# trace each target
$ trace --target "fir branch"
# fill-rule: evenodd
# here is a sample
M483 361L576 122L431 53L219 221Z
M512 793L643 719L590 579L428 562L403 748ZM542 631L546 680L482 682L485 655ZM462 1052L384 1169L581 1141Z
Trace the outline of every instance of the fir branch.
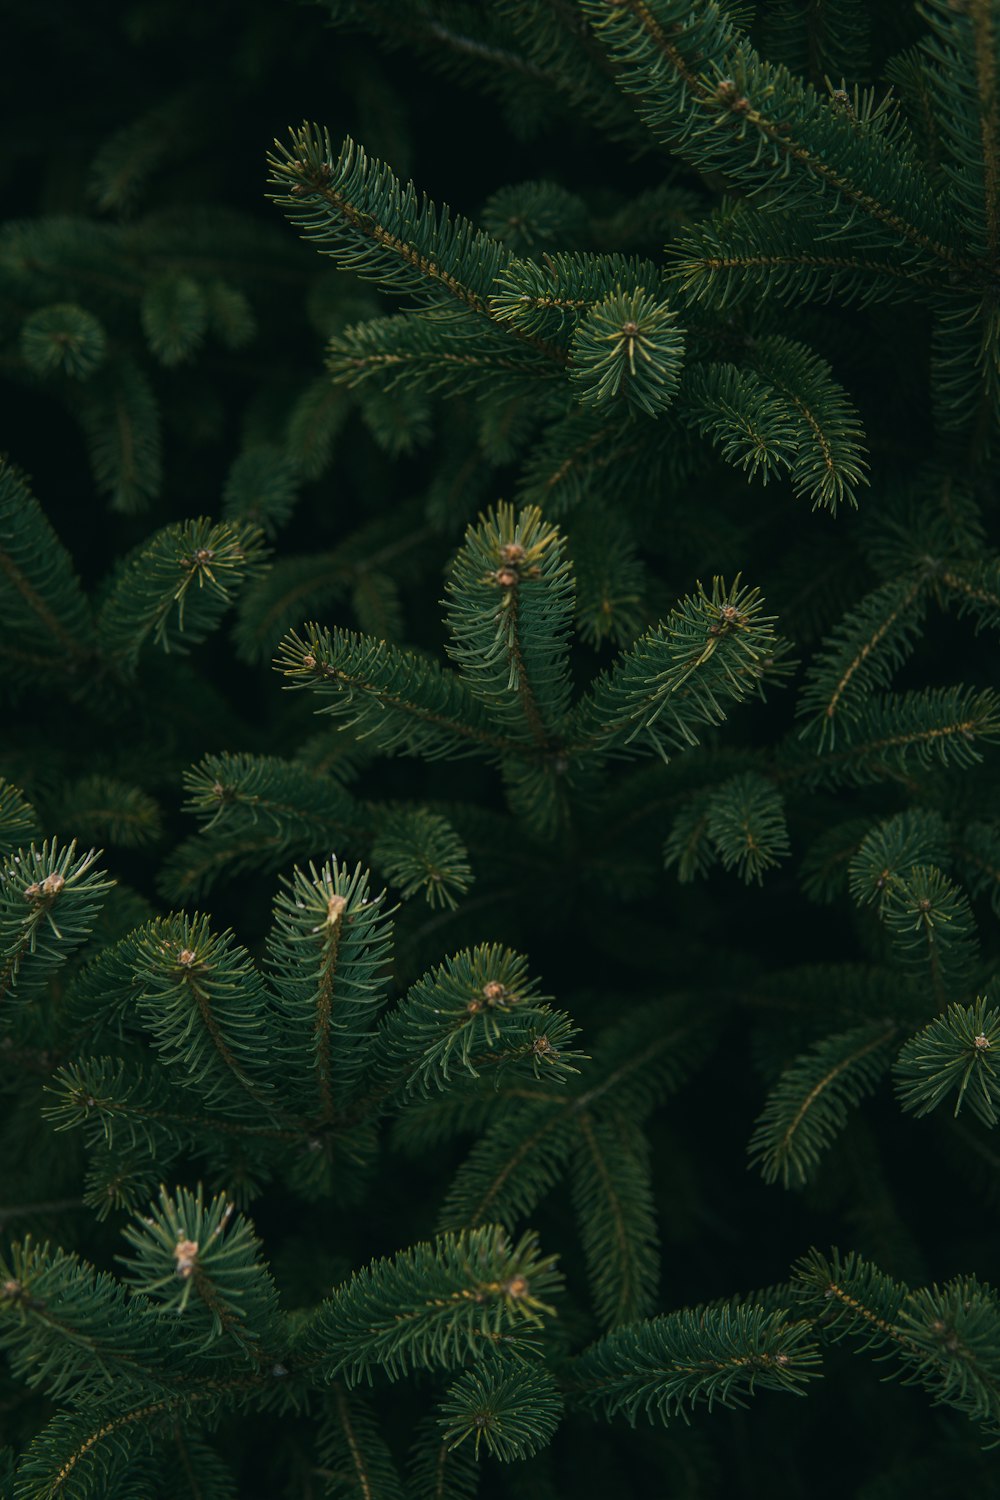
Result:
M571 1087L566 1098L529 1095L522 1104L483 1132L453 1180L440 1215L443 1228L495 1221L511 1226L531 1210L546 1190L558 1180L564 1164L579 1145L580 1117L624 1113L638 1125L651 1108L675 1091L702 1054L706 1039L690 1019L678 1017L675 1003L643 1007L595 1047L593 1068L600 1073L595 1082Z
M0 1260L0 1341L7 1348L13 1372L33 1388L41 1388L53 1400L108 1398L121 1380L146 1397L176 1387L181 1379L165 1326L152 1314L145 1297L130 1298L112 1276L63 1251L33 1244L30 1237L12 1246L9 1261Z
M212 1363L232 1364L234 1353L257 1371L272 1366L284 1353L285 1338L274 1283L262 1259L261 1246L250 1224L222 1193L205 1204L200 1186L196 1194L180 1187L173 1195L161 1186L158 1203L123 1231L132 1253L121 1258L125 1268L122 1278L160 1308L174 1313L175 1342L189 1355L196 1354L206 1363L205 1374L214 1374Z
M447 307L454 298L464 309L486 315L488 291L507 255L502 246L462 219L455 220L418 201L412 183L402 187L383 163L370 163L363 150L347 137L339 157L335 159L328 131L306 124L291 132L291 147L275 141L276 150L268 155L270 182L278 191L270 195L309 239L316 241L329 254L338 256L344 265L380 280L387 289L422 296L433 305Z
M905 1337L896 1325L908 1289L852 1251L843 1256L834 1248L828 1257L813 1248L793 1268L793 1289L817 1317L824 1336L835 1342L847 1336L860 1337L862 1348L905 1344Z
M31 641L38 657L30 667L25 661L25 672L33 680L38 667L61 676L78 672L91 656L93 628L89 608L69 554L59 541L21 474L4 458L0 457L0 616L0 660L10 652L15 676L25 675L16 668L21 654L13 649L15 641Z
M195 520L169 525L141 546L119 568L99 613L98 630L100 648L122 673L134 674L142 645L149 635L166 651L185 652L208 636L232 601L240 586L262 573L266 551L260 530L245 522L213 523L205 516Z
M567 638L573 626L574 580L563 539L557 529L545 523L537 507L526 507L517 515L512 505L502 503L467 531L463 548L453 564L447 587L450 642L448 649L471 693L490 710L490 720L499 724L512 743L524 742L545 750L561 726L569 706L570 684Z
M496 1460L507 1462L531 1458L550 1443L563 1411L563 1398L550 1371L536 1364L495 1355L480 1360L453 1383L440 1407L439 1424L450 1449L472 1437L477 1459L481 1443Z
M163 480L161 418L159 405L145 372L130 360L122 360L100 372L81 392L75 403L87 446L94 479L99 489L108 496L113 510L132 515L146 509L159 495Z
M931 28L921 42L925 72L932 98L932 106L948 156L944 170L972 251L994 268L1000 255L1000 101L998 97L998 55L1000 44L992 0L970 0L959 9L943 0L928 0L923 12Z
M778 790L763 777L749 772L723 782L708 798L705 804L705 830L726 870L736 868L743 881L762 883L764 871L777 865L790 851L783 801Z
M956 1118L965 1103L986 1126L994 1126L1000 1118L1000 1084L992 1054L1000 1040L1000 1010L988 1009L985 998L977 998L972 1007L954 1005L905 1044L894 1067L896 1090L903 1108L921 1116L935 1109L952 1093L956 1094L954 1113Z
M33 844L8 856L0 870L0 997L9 1003L15 992L22 1002L44 990L51 975L91 933L103 896L115 884L94 865L101 851L92 850L77 856L75 841L61 848L57 839L44 841L39 849Z
M570 378L575 397L582 405L600 408L619 400L629 410L656 418L671 405L681 378L685 348L684 332L677 324L677 314L666 302L640 289L628 292L618 291L595 303L585 312L572 337Z
M561 1083L578 1070L573 1065L583 1055L569 1046L579 1031L563 1012L553 1011L527 972L527 960L500 945L483 945L458 953L417 981L397 1008L386 1017L373 1044L369 1065L378 1091L390 1090L403 1100L407 1094L425 1094L448 1087L452 1073L462 1070L477 1079L482 1069L493 1071L499 1085L500 1074L519 1064L530 1067L535 1078Z
M468 892L474 879L466 848L449 822L441 815L422 808L404 808L382 807L376 816L376 834L372 849L372 861L399 890L405 900L421 890L429 906L456 909L460 897Z
M904 878L888 883L879 913L889 933L895 952L903 966L927 976L938 1007L963 989L978 957L978 943L974 920L966 894L936 867L915 865Z
M513 259L500 269L490 300L491 313L505 323L550 340L571 333L593 306L616 293L654 291L659 287L660 273L650 261L613 253L608 255L545 253L540 260L525 258Z
M316 1445L319 1464L334 1480L336 1488L327 1491L348 1500L405 1500L402 1484L390 1451L370 1403L356 1392L348 1393L340 1382L334 1382L330 1398L323 1406L318 1427Z
M623 1414L633 1427L639 1415L666 1424L678 1415L688 1421L688 1411L703 1403L707 1406L741 1407L756 1390L776 1390L800 1396L807 1381L816 1377L819 1353L809 1321L790 1322L784 1309L770 1312L760 1306L735 1304L718 1307L686 1310L618 1329L599 1340L573 1362L573 1394L576 1401L607 1419Z
M669 749L697 744L696 727L725 720L724 699L740 702L756 688L777 645L770 616L764 615L759 590L742 586L738 576L730 586L714 578L710 594L699 584L697 593L682 600L664 623L647 632L608 672L601 674L578 705L568 737L567 756L586 752L604 754L629 747L643 730L664 759Z
M893 1022L873 1022L822 1040L784 1071L769 1096L749 1145L751 1164L759 1166L766 1182L773 1183L780 1177L785 1187L804 1185L817 1168L821 1156L847 1124L848 1111L872 1092L891 1061L890 1044L898 1029Z
M819 755L808 754L801 745L786 744L776 773L779 783L792 779L815 785L865 785L892 778L912 785L913 770L941 766L968 767L983 761L981 746L996 744L1000 738L1000 697L992 691L958 687L942 689L883 694L871 698L857 718L838 728L838 748Z
M400 750L431 759L477 754L518 753L518 742L493 732L484 709L458 677L446 672L428 660L385 643L341 630L326 630L315 624L308 626L305 640L292 631L283 641L277 665L294 689L306 687L335 701L319 711L343 721L360 740L370 739L381 750Z
M356 1385L376 1366L392 1381L414 1369L457 1369L472 1355L501 1342L515 1347L553 1311L546 1301L562 1284L551 1257L540 1257L535 1236L528 1234L513 1245L499 1226L489 1226L419 1244L391 1259L375 1261L339 1288L311 1314L298 1333L289 1359L292 1366L305 1364L314 1380L344 1379L349 1387Z
M372 318L333 336L327 346L326 367L335 382L352 390L374 381L383 392L455 394L479 393L485 386L492 396L529 396L537 400L546 388L540 383L562 377L564 358L544 363L508 335L489 325L473 338L466 330L452 329L432 312L398 314L389 318Z
M383 892L372 897L367 873L359 865L352 873L334 858L319 869L314 865L282 878L267 946L267 966L282 1025L274 1050L294 1081L287 1095L299 1107L328 1125L366 1069L376 1015L386 998L387 966L392 944L392 925ZM319 1111L314 1108L313 1088L318 1092Z
M915 647L924 616L929 568L916 573L896 578L876 589L847 615L809 669L800 704L800 714L810 716L812 721L803 734L818 733L821 748L833 748L840 723L856 718L872 690L887 687L892 672L909 656Z
M36 813L19 788L0 775L0 857L12 852L40 835L40 829Z
M811 497L814 507L824 507L834 514L841 503L857 506L857 487L868 483L865 471L868 466L863 454L864 433L852 403L834 379L829 364L802 344L783 337L773 336L752 341L748 357L756 370L788 404L794 427L794 445L789 468L794 492Z
M908 1290L853 1253L842 1258L835 1249L828 1259L814 1250L796 1268L797 1290L807 1306L815 1311L821 1331L836 1339L855 1335L863 1346L891 1352L904 1384L920 1384L937 1404L947 1404L983 1424L991 1441L1000 1438L1000 1365L996 1352L1000 1338L1000 1310L994 1290L971 1277L958 1277L944 1285Z
M977 264L961 254L955 235L938 210L912 146L899 121L884 110L873 113L862 131L846 112L837 111L783 68L764 63L731 23L723 7L711 0L694 12L681 0L581 0L583 9L621 67L620 85L640 98L640 111L654 135L702 170L727 172L751 193L767 194L767 211L786 209L799 202L812 206L823 193L832 190L847 211L862 215L888 248L904 240L928 257L968 271Z
M682 294L714 309L733 309L764 296L788 307L814 302L863 307L914 298L924 301L947 284L946 279L934 266L924 268L851 243L850 235L839 235L827 249L824 242L831 230L827 214L805 209L792 215L767 215L749 202L736 200L685 231L670 249L666 275Z
M203 1102L225 1101L231 1108L246 1096L278 1120L282 1114L266 1058L269 1026L264 986L245 949L235 943L230 933L213 934L207 916L181 914L156 919L127 937L120 946L123 960L134 972L133 1006L163 1062L181 1086L198 1090Z
M600 1322L606 1328L631 1323L649 1314L655 1304L659 1267L657 1219L650 1175L650 1150L644 1135L619 1114L599 1122L583 1111L578 1116L581 1145L573 1164L574 1208L580 1228L593 1302Z

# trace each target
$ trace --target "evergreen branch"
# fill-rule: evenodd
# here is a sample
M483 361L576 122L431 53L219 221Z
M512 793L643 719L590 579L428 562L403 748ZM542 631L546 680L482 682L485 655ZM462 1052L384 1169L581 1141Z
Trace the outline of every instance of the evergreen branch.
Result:
M382 564L398 562L426 542L432 533L421 523L408 528L404 523L410 518L409 508L401 507L393 513L393 527L387 538L384 519L362 528L334 551L280 559L267 573L241 595L235 638L242 658L255 662L269 659L278 639L307 615L342 600L347 590L376 579L384 590L385 575L375 572ZM377 633L365 627L366 634Z
M972 1276L961 1276L939 1286L915 1289L902 1307L898 1321L907 1341L903 1346L907 1368L904 1384L919 1384L932 1395L935 1404L946 1404L985 1426L991 1447L1000 1442L1000 1358L996 1355L1000 1333L1000 1308L995 1290Z
M488 317L487 297L499 269L509 257L501 244L473 228L470 223L419 201L412 183L403 186L381 162L370 163L363 150L347 137L339 157L335 159L328 131L306 123L291 132L291 147L275 142L276 150L268 155L269 181L278 191L269 195L306 237L349 269L381 282L385 290L414 295L443 310L457 303L461 309Z
M163 1071L145 1072L130 1060L128 1064L120 1058L88 1057L56 1069L45 1089L57 1101L43 1106L42 1113L59 1131L81 1126L92 1148L102 1143L120 1153L137 1147L162 1163L164 1154L176 1153L180 1142L193 1151L209 1135L302 1143L305 1131L265 1124L256 1119L241 1120L220 1114L183 1110Z
M770 616L763 615L759 590L742 587L738 576L730 587L714 578L710 594L699 584L697 593L682 600L665 622L644 634L610 671L601 674L576 709L565 754L606 753L628 747L643 730L664 759L668 748L683 748L698 743L694 727L724 721L723 699L740 702L757 687L777 644Z
M995 823L973 822L965 826L954 849L955 857L963 868L967 885L974 896L988 894L994 913L1000 911L1000 830Z
M806 75L818 86L826 78L865 78L870 73L870 16L864 0L790 0L775 0L763 18L768 54L792 72Z
M547 750L569 707L570 685L567 637L573 628L574 580L563 539L557 529L545 523L537 507L531 506L516 514L513 506L503 503L483 516L478 527L468 527L463 547L453 564L448 584L449 655L457 662L462 680L511 740Z
M167 902L178 904L196 901L227 878L249 871L260 873L278 870L294 857L307 858L318 851L317 845L329 842L314 830L309 838L300 844L289 840L285 832L278 830L267 831L257 825L238 837L226 826L195 834L178 843L162 862L157 881L159 891Z
M655 418L671 405L680 380L685 350L684 330L677 326L677 314L667 304L641 288L631 291L617 291L592 305L579 322L572 336L570 378L575 397L581 405L600 408L618 400L630 410Z
M1000 1081L991 1054L1000 1040L1000 1010L988 1009L985 998L977 998L973 1006L953 1005L904 1045L894 1067L896 1090L903 1108L921 1117L936 1108L952 1093L956 1093L954 1117L966 1103L976 1117L991 1128L1000 1118Z
M553 255L545 253L541 259L512 259L500 269L489 303L492 314L502 322L548 340L563 337L574 330L594 305L617 293L658 290L661 275L652 262L634 256L557 253Z
M343 721L345 727L354 728L357 740L370 740L381 751L397 750L433 759L479 754L518 753L518 742L492 732L485 710L455 674L447 673L427 659L382 642L341 630L326 630L314 624L307 627L306 640L291 632L284 638L277 664L292 688L308 688L335 701L319 711Z
M439 1226L479 1225L495 1220L510 1228L532 1211L546 1192L560 1181L565 1166L578 1144L578 1125L568 1105L557 1106L553 1100L529 1100L503 1123L494 1122L484 1131L453 1179L439 1217Z
M536 982L528 976L526 959L498 945L483 945L454 955L415 983L399 1006L385 1018L374 1041L369 1066L377 1087L400 1095L428 1093L448 1087L453 1070L464 1069L471 1078L479 1078L480 1069L490 1068L498 1080L505 1069L520 1062L531 1067L534 1078L562 1082L578 1070L572 1065L583 1055L569 1047L578 1030L564 1013L551 1011L547 997L538 995Z
M969 445L973 456L979 461L988 452L1000 418L1000 363L997 358L997 301L993 287L968 293L960 285L940 302L932 332L931 349L931 395L935 418L943 431L960 434Z
M405 900L422 891L429 906L456 909L459 898L468 892L474 879L466 848L449 822L441 815L422 808L402 808L382 807L376 817L376 834L371 853L373 862L398 889Z
M649 1314L655 1303L659 1268L657 1220L650 1176L650 1149L644 1135L619 1114L599 1122L583 1111L578 1116L581 1144L573 1165L574 1208L580 1229L595 1312L605 1328L631 1323Z
M698 367L688 375L683 384L680 401L684 415L690 417L699 432L715 444L726 462L745 471L749 480L759 479L763 483L790 470L796 453L796 429L790 405L779 398L775 388L752 371L741 370L734 365L707 363Z
M244 522L215 524L205 517L168 526L140 546L120 567L98 617L99 646L123 673L134 673L143 642L150 635L163 650L184 652L205 639L232 602L236 589L262 572L266 554L260 530Z
M517 395L539 398L541 381L561 377L566 356L542 363L528 348L519 347L510 334L488 326L471 337L468 331L445 323L433 312L417 312L367 320L331 337L327 346L326 367L336 384L353 389L374 380L384 392L431 394L470 394L488 386L490 396Z
M445 1444L454 1449L471 1436L477 1460L481 1443L490 1455L503 1463L526 1459L548 1446L563 1414L563 1398L551 1373L543 1367L523 1360L493 1355L481 1359L453 1383L440 1406L439 1425L443 1430Z
M31 1444L17 1473L16 1500L104 1500L109 1487L150 1454L155 1437L173 1429L180 1417L210 1417L222 1404L235 1403L260 1383L261 1377L240 1376L224 1381L215 1381L200 1389L190 1389L125 1409L89 1402L74 1412L56 1414Z
M912 808L870 826L858 846L849 866L850 895L858 905L876 904L883 906L893 888L908 879L916 866L947 865L949 856L947 829L941 815L935 811L921 808Z
M760 775L750 772L724 781L708 798L704 806L705 831L725 869L736 868L743 881L762 883L764 871L777 865L790 851L783 800L773 785Z
M203 343L208 321L208 309L202 289L193 277L172 269L149 282L143 293L140 314L142 325L150 350L164 366L169 368L188 361Z
M21 326L20 351L28 368L35 374L44 378L58 371L75 380L85 380L103 365L107 352L107 334L102 324L92 313L72 303L59 303L35 310Z
M980 745L992 745L1000 739L1000 697L991 690L976 692L970 688L957 687L874 696L854 721L839 726L839 749L806 757L801 748L790 744L781 758L776 775L779 782L794 779L810 784L868 784L886 779L909 780L915 768L927 769L936 765L963 768L979 763L983 759Z
M460 1444L456 1449L441 1439L440 1429L432 1416L419 1423L412 1446L407 1478L407 1496L415 1500L476 1500L479 1490L481 1471L473 1446Z
M115 883L94 866L101 850L77 856L75 840L61 849L56 839L9 854L0 871L0 999L10 1000L15 991L23 1002L46 988L52 974L91 932L105 895Z
M994 1291L972 1277L958 1277L941 1287L933 1286L910 1291L853 1253L842 1258L835 1249L828 1259L814 1250L796 1268L797 1289L806 1304L814 1309L820 1329L836 1340L848 1336L860 1337L863 1347L875 1347L896 1358L904 1385L920 1384L937 1404L946 1404L985 1425L990 1439L1000 1439L1000 1311Z
M736 1304L713 1308L689 1309L620 1328L604 1336L573 1362L573 1397L586 1408L608 1420L622 1414L633 1427L640 1413L665 1425L678 1415L687 1421L689 1412L703 1402L706 1406L740 1407L758 1390L775 1390L802 1396L805 1383L816 1376L819 1354L809 1321L789 1322L784 1309L768 1312L762 1306Z
M230 468L223 493L222 512L224 520L247 522L258 528L271 540L292 514L298 499L298 474L293 459L275 445L260 443L249 446L239 455Z
M937 580L946 598L950 595L957 604L958 618L973 616L977 633L982 629L1000 629L1000 562L993 558L972 562L955 562L942 569Z
M50 672L74 673L91 657L93 628L87 601L69 555L59 541L20 473L4 458L0 456L0 632L12 640L21 636L36 642Z
M847 1336L860 1337L860 1348L905 1346L906 1340L897 1323L908 1289L853 1252L843 1257L837 1249L832 1250L829 1258L812 1248L793 1268L793 1289L814 1313L824 1336L835 1342Z
M33 1244L30 1236L11 1247L10 1261L0 1260L0 1341L8 1352L14 1374L33 1388L41 1388L53 1400L93 1399L110 1394L121 1380L146 1396L176 1386L181 1378L165 1326L154 1317L144 1297L130 1298L113 1277L60 1250Z
M895 952L903 965L926 975L930 982L936 1003L940 1006L965 984L978 956L978 944L973 916L965 893L934 866L916 865L903 878L887 883L879 914L888 930Z
M995 267L1000 256L1000 87L998 83L998 55L1000 40L997 35L995 10L988 0L972 0L968 13L974 37L975 72L979 101L978 116L982 156L987 259Z
M323 1469L342 1478L333 1492L349 1500L405 1500L404 1490L389 1448L379 1428L378 1422L369 1402L357 1393L347 1393L340 1382L334 1382L330 1399L323 1406L316 1438L317 1457Z
M297 1335L290 1363L307 1367L315 1379L334 1380L341 1376L349 1387L358 1384L376 1365L392 1382L414 1369L455 1369L493 1344L518 1344L552 1312L546 1300L559 1289L561 1278L554 1268L554 1257L540 1257L535 1236L528 1234L513 1245L499 1226L489 1226L415 1245L391 1259L376 1260L341 1286L309 1316Z
M289 844L309 837L322 840L357 839L367 832L367 817L348 790L332 777L319 775L295 763L274 756L224 753L206 756L182 776L187 796L183 809L199 818L204 833L223 826L233 838L262 823Z
M133 1250L124 1260L123 1279L162 1310L174 1313L175 1340L187 1353L231 1365L235 1349L253 1368L262 1369L282 1356L285 1340L276 1291L251 1225L221 1193L205 1205L200 1187L196 1194L180 1187L173 1196L161 1186L158 1203L122 1232Z
M874 1021L822 1040L784 1071L769 1096L750 1143L750 1162L760 1167L765 1181L772 1184L780 1177L784 1186L803 1186L816 1169L822 1154L846 1125L849 1111L874 1090L880 1077L891 1066L890 1044L897 1031L895 1024Z
M375 1015L386 999L387 966L392 944L392 924L385 906L385 891L372 898L366 872L359 866L351 873L334 858L319 869L311 863L307 872L296 868L291 878L282 878L266 949L270 983L276 998L281 1031L273 1049L294 1082L285 1096L310 1116L315 1112L314 1089L319 1095L318 1119L329 1124L367 1067Z
M69 784L64 795L63 804L65 811L63 822L74 827L79 838L95 844L102 841L125 848L140 848L158 841L162 835L162 820L159 805L140 788L107 776L91 775Z
M811 207L829 190L850 217L862 215L881 244L894 249L901 239L925 256L969 272L977 263L963 256L949 225L943 221L910 140L887 101L861 121L828 103L782 68L764 63L731 23L724 8L710 0L695 11L683 0L580 0L583 9L621 67L619 80L624 89L640 96L639 110L654 135L703 171L725 172L752 194L766 194L765 211L786 210L799 202Z
M923 70L930 88L932 107L947 157L943 167L972 251L994 268L1000 256L1000 101L998 97L998 53L1000 46L992 0L973 0L959 9L943 0L930 0L921 8L932 29L922 40Z
M91 469L98 488L108 496L113 510L126 514L139 513L158 497L162 483L162 441L159 403L143 370L127 358L98 373L81 392L74 403L87 446Z
M266 1064L269 1023L264 986L245 949L235 943L230 933L213 934L206 916L181 914L156 919L133 933L120 944L122 960L133 970L133 1006L161 1058L182 1087L197 1089L205 1104L224 1101L230 1109L245 1095L273 1117L280 1115L270 1069Z
M123 1412L90 1407L70 1413L60 1413L48 1423L25 1454L18 1478L17 1500L99 1500L130 1465L151 1453L154 1435L179 1411L190 1412L197 1400L185 1394L142 1403Z
M0 776L0 856L12 853L20 846L40 837L40 828L37 815L20 790L4 777Z
M765 296L787 307L816 302L865 307L913 297L925 300L946 283L933 267L925 268L891 257L891 253L873 254L870 249L851 246L850 235L840 235L828 250L822 243L831 230L826 213L806 210L792 215L767 215L746 201L737 200L685 231L671 248L666 275L682 294L716 310L732 309Z
M794 492L811 497L814 507L825 507L835 515L838 505L845 502L856 508L856 489L867 482L863 452L864 434L852 403L834 379L828 363L798 342L775 336L753 341L748 355L756 370L788 405L795 430L793 451L789 468Z
M840 723L857 718L872 690L886 687L894 670L909 656L916 644L924 616L929 570L896 578L874 590L847 615L808 670L806 685L800 698L800 712L813 720L802 733L818 732L820 748L833 747Z
M310 384L295 403L288 418L286 448L291 460L306 480L317 479L324 473L331 459L334 446L350 410L350 399L344 390L334 385L324 374Z
M564 1164L579 1145L580 1116L626 1115L638 1125L651 1108L676 1091L701 1054L706 1038L689 1020L678 1020L674 1004L645 1006L599 1041L593 1063L600 1076L588 1087L574 1086L565 1099L534 1095L484 1130L453 1180L442 1209L441 1222L444 1227L498 1221L511 1226L531 1210L545 1191L558 1180Z

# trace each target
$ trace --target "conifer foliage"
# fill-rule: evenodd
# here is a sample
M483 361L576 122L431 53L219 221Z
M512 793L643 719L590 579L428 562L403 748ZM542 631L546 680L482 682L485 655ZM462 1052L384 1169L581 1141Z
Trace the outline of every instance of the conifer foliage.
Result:
M1000 1432L1000 1294L991 1286L1000 1110L1000 822L996 451L1000 421L1000 5L994 0L728 2L709 0L327 0L296 13L258 1L197 24L242 60L240 78L174 93L94 138L87 193L58 188L0 234L0 366L26 430L0 460L0 1283L0 1493L14 1500L244 1496L443 1500L512 1496L991 1494ZM324 47L343 75L339 120L293 125L272 144L255 201L205 128L229 87L234 111L307 78ZM454 211L434 189L464 115L484 100L531 176L505 181L473 145ZM421 117L435 72L450 121L447 151ZM127 25L136 51L160 34L157 7L132 4ZM61 423L75 500L68 505L50 434ZM420 186L407 179L409 140L423 140Z

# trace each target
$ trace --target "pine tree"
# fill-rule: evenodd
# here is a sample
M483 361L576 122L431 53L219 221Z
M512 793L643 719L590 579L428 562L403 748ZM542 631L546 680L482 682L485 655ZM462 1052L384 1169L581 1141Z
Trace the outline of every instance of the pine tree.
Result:
M8 710L0 743L0 1340L7 1353L0 1480L12 1500L195 1496L482 1496L992 1493L1000 1430L1000 1297L990 1283L1000 1100L998 690L994 661L1000 602L994 459L1000 415L1000 3L930 0L919 7L805 0L755 7L726 0L330 0L296 15L264 1L199 24L245 71L120 108L81 179L3 230L0 334L13 407L38 421L0 462L0 674ZM232 117L254 108L250 88L307 88L311 50L337 60L343 122L293 125L267 153L267 203L243 199L207 126L229 89ZM543 165L526 181L487 182L472 148L460 208L405 170L436 73L454 132L478 108ZM46 493L57 427L87 515ZM163 36L155 4L129 8L130 45Z

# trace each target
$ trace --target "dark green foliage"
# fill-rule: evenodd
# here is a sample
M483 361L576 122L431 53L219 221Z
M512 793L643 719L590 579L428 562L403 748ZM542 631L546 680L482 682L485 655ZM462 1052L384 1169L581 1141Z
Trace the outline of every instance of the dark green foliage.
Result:
M981 998L971 1007L954 1006L910 1040L902 1050L894 1068L897 1090L904 1107L922 1115L934 1109L954 1092L956 1096L954 1113L957 1117L964 1103L985 1125L993 1126L998 1120L997 1107L1000 1091L991 1054L1000 1034L1000 1013L987 1007Z
M14 1500L312 1500L542 1500L779 1494L829 1500L994 1494L1000 1425L1000 1300L988 1281L996 1245L1000 909L997 442L1000 419L1000 5L997 0L775 0L328 0L72 6L21 10L25 62L7 69L1 170L14 218L0 228L0 369L8 418L0 469L0 1378L0 1491Z
M889 1045L897 1029L891 1024L874 1023L825 1039L783 1073L768 1100L750 1143L751 1158L769 1183L781 1179L784 1186L802 1186L817 1168L822 1155L847 1121L849 1110L873 1090L890 1062Z
M739 1406L756 1390L775 1390L799 1395L820 1360L809 1321L790 1321L782 1311L772 1312L755 1305L687 1310L608 1334L582 1357L575 1368L584 1404L608 1417L623 1415L634 1426L638 1415L665 1423L699 1405Z
M472 1437L477 1459L481 1442L489 1454L504 1462L530 1457L548 1444L561 1416L564 1400L549 1372L526 1363L508 1358L504 1360L483 1360L477 1367L464 1373L451 1387L442 1405L439 1420L450 1448Z

